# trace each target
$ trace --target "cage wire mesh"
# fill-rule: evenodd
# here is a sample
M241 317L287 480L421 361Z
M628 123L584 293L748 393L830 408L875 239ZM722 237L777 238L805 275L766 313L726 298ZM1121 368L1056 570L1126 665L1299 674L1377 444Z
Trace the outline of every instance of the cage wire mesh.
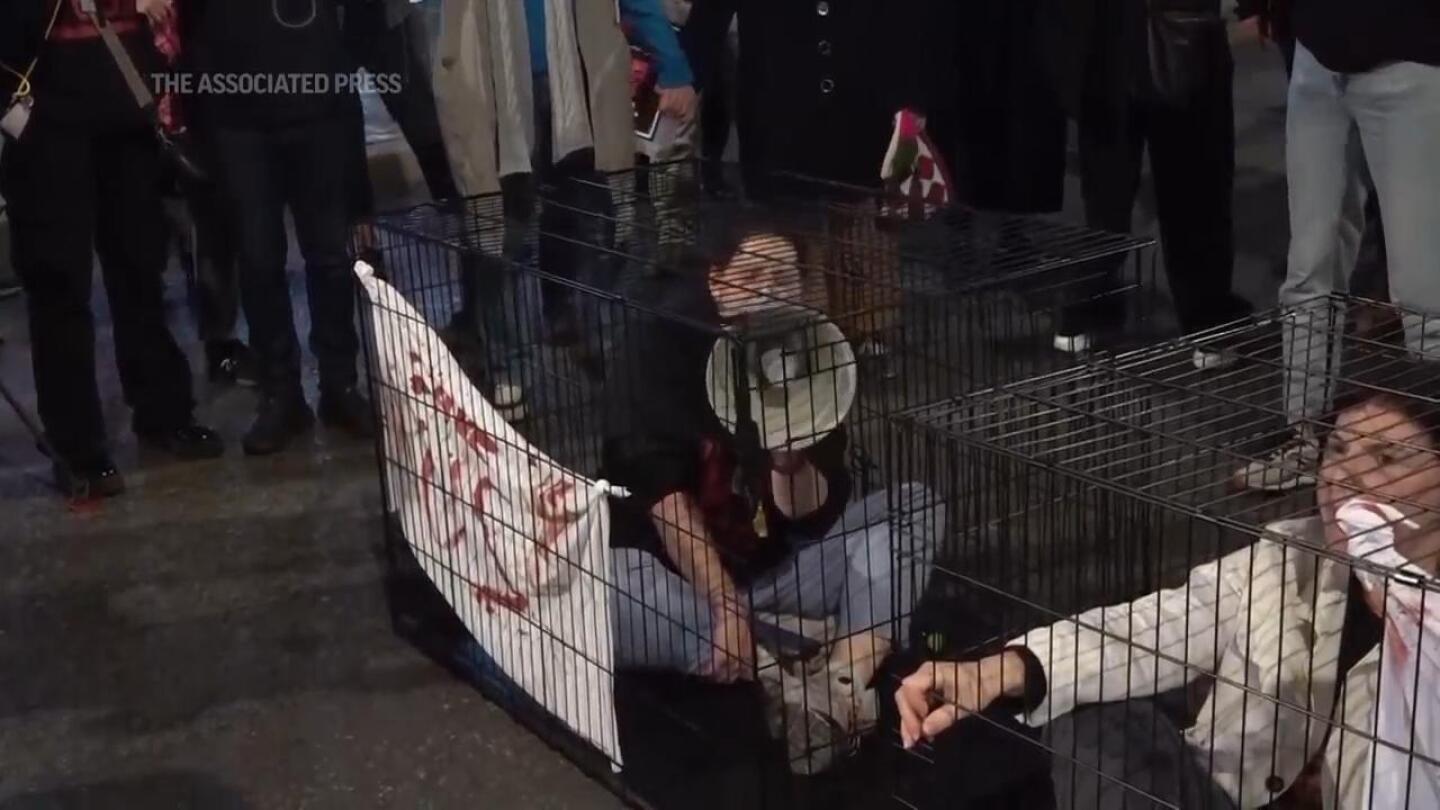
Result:
M950 509L950 531L938 545L936 577L917 621L930 636L935 663L922 664L901 692L917 702L916 714L979 711L933 739L921 738L900 762L896 799L908 807L1004 806L1079 808L1432 807L1440 784L1440 736L1432 678L1438 673L1434 570L1440 543L1440 376L1434 318L1356 298L1333 295L1197 336L912 410L892 422L898 462ZM987 743L1011 750L1010 764L974 791L957 776ZM1225 368L1198 371L1190 359L1197 346L1225 351Z
M560 469L627 487L632 497L609 501L609 576L588 572L606 588L605 609L585 618L594 634L613 633L614 659L580 656L599 679L613 679L623 768L568 716L561 720L544 697L521 685L455 614L514 611L516 591L485 595L453 527L441 525L439 546L421 544L392 518L387 535L393 610L400 631L469 679L629 800L658 807L871 806L895 796L893 747L875 730L890 723L885 693L887 653L913 647L923 634L916 618L937 544L947 535L947 502L899 461L887 423L891 414L1062 362L1047 349L1060 308L1091 305L1130 330L1150 307L1132 301L1146 286L1139 252L1147 243L1040 220L949 211L929 223L891 223L876 217L881 201L814 181L797 181L808 192L761 203L711 203L698 196L694 165L671 165L636 173L578 178L384 216L377 223L378 271L404 298L408 318L436 331L456 363L445 366L445 396L473 386L517 432L515 468ZM458 486L442 458L433 465L394 444L389 423L378 447L387 514L395 515L404 495L439 495L468 515L489 514L474 486ZM456 422L432 380L423 392L376 373L385 345L368 347L376 398ZM477 604L457 607L434 588L433 570L460 580ZM518 647L541 640L576 646L541 622ZM524 525L494 528L533 542ZM1009 340L1026 343L1021 352L1002 351ZM390 315L371 305L368 321ZM747 686L714 685L735 676Z

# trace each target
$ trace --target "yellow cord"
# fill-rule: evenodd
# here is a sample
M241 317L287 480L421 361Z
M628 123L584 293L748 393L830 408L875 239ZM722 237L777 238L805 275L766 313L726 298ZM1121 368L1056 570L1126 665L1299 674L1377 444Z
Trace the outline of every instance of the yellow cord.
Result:
M16 90L10 98L9 103L28 97L31 92L30 78L39 62L39 53L38 51L23 74L0 61L0 69L20 79ZM48 40L57 22L61 7L68 0L56 0L52 15L42 38L41 48L44 42Z

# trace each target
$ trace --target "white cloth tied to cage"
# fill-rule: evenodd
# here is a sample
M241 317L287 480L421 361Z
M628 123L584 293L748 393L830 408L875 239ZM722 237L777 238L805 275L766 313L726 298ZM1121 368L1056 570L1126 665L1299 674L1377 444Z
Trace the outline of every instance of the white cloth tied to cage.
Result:
M1440 769L1421 759L1440 759L1440 675L1440 592L1432 592L1431 575L1404 557L1395 547L1395 526L1419 527L1395 506L1357 497L1348 500L1337 509L1337 519L1347 534L1349 555L1389 570L1389 576L1356 567L1356 576L1367 590L1385 600L1384 636L1376 705L1376 737L1373 767L1366 770L1369 782L1365 793L1373 810L1396 808L1440 808Z
M552 460L511 427L472 384L446 346L405 298L361 261L354 269L368 298L373 383L379 407L389 503L418 562L485 651L506 674L539 703L609 757L616 768L622 763L614 715L608 496L625 494L605 481L589 481Z

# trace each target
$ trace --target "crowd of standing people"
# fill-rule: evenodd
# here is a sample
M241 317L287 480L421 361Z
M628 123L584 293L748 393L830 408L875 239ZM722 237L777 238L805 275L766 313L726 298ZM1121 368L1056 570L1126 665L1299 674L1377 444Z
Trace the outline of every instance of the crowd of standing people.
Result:
M1440 308L1433 215L1440 206L1440 56L1440 11L1426 0L1245 0L1232 10L1217 0L988 0L965 4L917 0L621 0L444 0L438 33L411 0L284 0L256 3L177 0L18 0L0 9L0 94L6 101L2 192L16 274L27 295L39 409L67 488L119 492L96 387L90 280L97 255L114 319L117 360L136 435L184 459L221 454L222 438L196 421L188 362L165 324L161 281L176 224L187 234L209 377L257 386L260 404L242 447L250 454L277 453L311 425L287 276L287 209L304 266L322 422L359 437L374 431L371 407L358 390L351 258L373 254L373 194L366 171L360 99L339 81L324 92L178 92L145 99L129 76L154 89L156 76L396 75L401 81L383 100L412 148L430 194L440 200L504 191L507 220L523 228L534 214L537 181L587 197L540 206L540 266L561 278L585 278L597 258L575 208L602 210L610 203L599 174L635 165L629 50L633 45L655 57L661 113L682 121L704 158L721 157L733 119L747 195L781 192L776 172L794 172L872 188L899 109L923 114L957 173L961 199L980 208L1039 213L1060 208L1069 127L1077 133L1085 218L1099 229L1128 232L1148 152L1169 284L1183 332L1207 329L1245 314L1249 305L1233 292L1235 146L1230 42L1237 24L1279 42L1292 75L1286 136L1292 240L1282 299L1286 304L1346 287L1364 240L1381 245L1386 295L1422 313ZM1317 454L1313 439L1299 432L1274 460L1240 472L1247 486L1281 489L1302 480ZM1079 299L1057 322L1056 349L1085 352L1116 326L1117 312ZM551 284L542 293L547 338L562 346L586 339L565 287ZM494 299L481 268L470 267L458 332L479 333ZM713 194L729 194L726 177L710 163L704 187ZM1287 340L1289 357L1324 363L1317 348ZM1224 352L1196 352L1196 368L1223 366ZM1320 405L1286 396L1297 421ZM1408 337L1417 347L1437 338L1416 324ZM1296 360L1295 391L1310 372ZM238 339L242 309L249 343Z

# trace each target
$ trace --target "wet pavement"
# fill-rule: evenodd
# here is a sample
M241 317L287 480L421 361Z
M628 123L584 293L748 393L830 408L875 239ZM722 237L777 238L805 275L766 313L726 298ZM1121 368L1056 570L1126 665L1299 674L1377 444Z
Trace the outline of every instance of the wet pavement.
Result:
M201 416L231 440L230 453L219 461L182 465L139 453L125 430L127 419L111 359L108 323L101 323L101 387L131 493L92 511L70 512L49 489L48 469L7 407L0 406L0 810L53 808L616 807L618 802L504 714L393 635L381 586L379 494L372 447L320 431L283 457L244 459L237 446L255 404L253 392L196 384ZM1237 183L1238 289L1258 303L1272 303L1285 248L1284 183L1281 159L1284 78L1277 53L1249 47L1238 52L1237 129L1241 142ZM33 403L22 301L0 302L0 379ZM173 275L172 320L185 346L196 346L178 274Z

